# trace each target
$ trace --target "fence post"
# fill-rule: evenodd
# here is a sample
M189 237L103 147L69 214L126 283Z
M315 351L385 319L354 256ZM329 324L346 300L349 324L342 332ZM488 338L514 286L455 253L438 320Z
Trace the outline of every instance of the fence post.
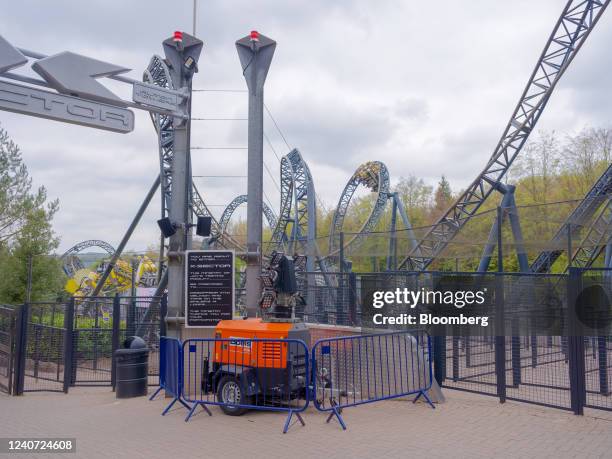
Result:
M355 272L350 272L348 278L349 276L349 305L349 326L357 326L357 281Z
M345 325L345 320L343 317L344 310L345 294L344 290L345 286L345 281L344 277L345 273L344 246L344 233L340 231L339 236L339 272L338 279L339 277L338 288L338 295L336 307L336 324L340 324Z
M17 320L17 334L15 362L15 370L14 395L22 395L24 391L25 373L25 366L27 347L29 305L25 302L19 309Z
M95 307L94 311L95 315L94 317L93 334L92 339L93 337L93 367L94 371L97 370L98 364L98 356L99 352L98 348L98 344L100 333L99 320L100 312L100 304L99 300L95 302Z
M18 310L14 309L9 319L9 329L10 333L9 338L9 346L8 375L8 395L14 394L15 380L15 367L17 339L18 315Z
M78 354L80 339L80 333L78 328L73 330L73 336L72 357L70 367L71 371L70 380L70 385L75 387L77 379L77 370L78 366L77 364Z
M166 336L166 321L168 301L167 300L167 292L162 295L160 306L160 337L165 336Z
M609 389L608 368L606 364L607 360L607 338L604 336L599 336L597 339L598 356L599 366L599 374L600 394L607 397L610 393Z
M115 352L119 347L121 317L120 300L119 295L120 294L116 293L113 299L113 310L112 314L113 320L112 324L111 365L111 384L113 391L115 390L116 378L116 369Z
M136 334L136 302L133 296L128 303L127 317L126 324L126 337L133 336Z
M532 334L531 339L531 364L532 368L536 368L537 367L538 359L538 355L537 336Z
M459 330L453 328L452 345L452 378L454 382L457 382L459 378L459 338L457 334Z
M340 272L344 273L344 261L345 263L344 256L344 232L341 231L339 234L339 254Z
M582 415L585 402L586 402L585 379L585 371L584 338L580 336L578 324L574 306L577 294L581 286L581 270L570 267L568 279L568 306L566 310L568 327L568 340L567 338L570 390L571 407L575 415Z
M506 357L504 327L504 311L503 288L503 279L500 274L496 278L496 325L495 348L495 366L497 389L497 393L502 404L506 401L506 371L505 367Z
M502 231L503 217L503 210L499 205L497 208L497 230L498 262L498 271L495 276L495 304L496 308L495 325L496 330L495 343L495 366L497 389L497 393L502 404L506 401L506 368L505 370L506 356L505 342L504 291L503 262L503 235Z
M518 320L513 317L511 325L512 329L511 346L511 356L512 378L512 386L516 388L521 384L521 340L519 334L519 327Z
M32 356L34 360L34 368L33 370L34 378L38 378L39 363L40 357L39 347L41 326L40 322L37 327L34 323L33 325L34 329L34 348Z
M74 341L73 343L74 333L74 310L75 302L74 297L71 297L65 308L64 315L64 364L63 387L64 393L68 393L69 388L72 382L73 368L72 370L73 363Z

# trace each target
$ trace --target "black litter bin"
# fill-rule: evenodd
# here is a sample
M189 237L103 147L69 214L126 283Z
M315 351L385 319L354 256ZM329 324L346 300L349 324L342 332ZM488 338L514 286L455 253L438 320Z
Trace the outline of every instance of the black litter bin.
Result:
M124 348L116 350L114 355L116 367L116 384L115 389L117 398L129 398L147 395L148 381L148 361L149 351L143 339L139 337L134 336L126 339L124 343Z

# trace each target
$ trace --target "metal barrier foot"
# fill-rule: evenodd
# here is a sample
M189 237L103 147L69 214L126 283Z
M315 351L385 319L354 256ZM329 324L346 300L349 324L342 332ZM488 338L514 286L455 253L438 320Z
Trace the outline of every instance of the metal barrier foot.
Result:
M181 399L179 397L175 397L165 409L162 413L162 416L165 416L167 413L177 401L183 405L183 406L189 410L191 410L192 407L191 407Z
M188 414L185 419L185 422L188 422L192 416L195 412L196 408L200 405L209 416L212 416L212 414L208 407L204 404L199 402L196 402L190 409Z
M433 403L430 398L425 391L421 391L415 398L412 403L416 403L418 399L422 396L425 398L426 402L430 405L432 409L435 409L435 407Z
M335 406L332 406L332 411L329 415L325 423L329 423L334 416L337 418L343 430L347 429L345 424L341 415L341 409L339 409Z
M149 401L155 400L154 399L159 393L159 392L164 388L160 386L152 395L149 399Z
M303 426L305 426L305 423L299 412L295 412L292 410L290 410L285 423L283 431L283 434L287 433L288 429L290 426L290 422L294 414L296 416L299 421L302 425Z

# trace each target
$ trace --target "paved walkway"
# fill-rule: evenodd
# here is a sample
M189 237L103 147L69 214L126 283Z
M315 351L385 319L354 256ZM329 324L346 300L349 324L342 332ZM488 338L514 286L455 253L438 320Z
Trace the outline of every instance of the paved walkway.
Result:
M345 458L463 457L476 458L509 457L548 457L555 458L578 457L612 457L612 413L588 410L585 416L575 416L568 412L513 402L500 405L495 398L446 390L447 402L433 410L422 403L414 404L401 400L388 401L344 410L348 429L344 433L335 421L325 425L325 416L313 410L304 414L306 426L294 425L285 436L281 432L284 420L284 414L252 412L240 417L225 416L216 408L212 408L213 418L200 413L188 423L183 422L185 411L182 407L172 411L165 417L159 416L166 401L162 398L150 403L143 398L117 401L108 389L80 388L71 390L70 394L31 393L21 397L0 396L0 436L77 437L77 458L243 458L281 458L314 457L320 459ZM31 457L50 457L48 453ZM26 454L10 457L25 458ZM61 455L67 459L75 455Z

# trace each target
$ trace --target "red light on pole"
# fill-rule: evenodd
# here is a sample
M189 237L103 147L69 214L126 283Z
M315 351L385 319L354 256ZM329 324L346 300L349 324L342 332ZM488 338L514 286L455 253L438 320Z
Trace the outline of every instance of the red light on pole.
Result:
M176 31L174 32L173 41L176 42L181 42L182 44L183 38L183 33L180 31Z
M254 30L250 32L250 40L256 42L260 41L259 40L259 32Z

